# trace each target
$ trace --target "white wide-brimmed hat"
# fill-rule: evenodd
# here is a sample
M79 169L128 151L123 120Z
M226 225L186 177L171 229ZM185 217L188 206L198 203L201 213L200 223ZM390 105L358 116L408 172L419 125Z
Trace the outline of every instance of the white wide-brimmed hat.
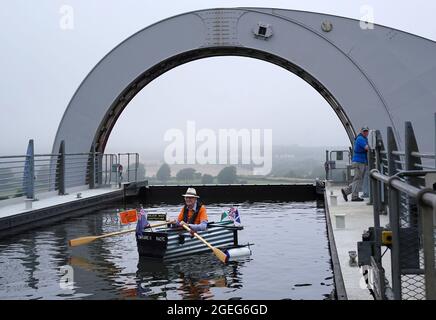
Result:
M181 196L186 197L192 197L199 198L199 196L197 194L195 189L193 188L188 188L186 192L187 193Z

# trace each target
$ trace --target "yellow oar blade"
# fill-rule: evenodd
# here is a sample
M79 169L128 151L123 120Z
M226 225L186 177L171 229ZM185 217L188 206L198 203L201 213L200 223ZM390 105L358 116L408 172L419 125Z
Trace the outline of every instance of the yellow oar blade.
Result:
M212 248L213 252L215 255L221 262L226 263L227 261L227 256L224 252L219 249L215 247Z
M99 236L88 236L84 237L78 238L70 240L69 241L69 246L74 247L74 246L78 246L89 243L99 238L97 237Z

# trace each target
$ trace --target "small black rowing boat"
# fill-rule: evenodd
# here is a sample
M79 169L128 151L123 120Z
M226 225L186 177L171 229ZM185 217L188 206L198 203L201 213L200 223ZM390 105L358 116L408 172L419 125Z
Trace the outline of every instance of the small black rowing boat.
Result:
M166 228L161 228L149 231L144 231L141 236L136 236L138 252L141 257L146 257L163 259L168 260L199 253L210 252L209 248L196 238L191 237L190 233L182 229ZM208 223L208 228L204 231L200 231L197 233L213 246L217 248L224 249L240 248L245 246L240 246L238 242L238 231L243 230L243 226L235 226L232 221L225 221Z

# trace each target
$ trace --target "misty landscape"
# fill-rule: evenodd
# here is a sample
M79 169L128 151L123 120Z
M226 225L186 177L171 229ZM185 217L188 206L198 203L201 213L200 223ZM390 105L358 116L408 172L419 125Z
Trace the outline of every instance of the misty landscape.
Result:
M273 146L272 169L269 175L253 175L252 170L252 165L237 164L232 166L226 165L202 165L196 164L190 165L186 164L182 165L166 165L162 157L163 151L156 149L153 152L141 154L138 169L138 180L146 179L151 184L176 184L189 183L193 184L232 183L287 183L312 182L317 178L321 179L325 178L325 171L324 167L326 150L347 150L349 147L342 146L308 147L296 145L290 145L288 146Z
M74 1L41 0L37 1L3 1L0 13L1 46L0 111L0 300L108 300L115 309L114 300L143 300L146 316L158 312L156 319L197 318L208 315L275 318L287 313L298 314L291 300L367 300L436 300L435 238L436 196L436 28L432 27L436 2L383 0L372 4L360 1L213 0L155 1L132 0Z

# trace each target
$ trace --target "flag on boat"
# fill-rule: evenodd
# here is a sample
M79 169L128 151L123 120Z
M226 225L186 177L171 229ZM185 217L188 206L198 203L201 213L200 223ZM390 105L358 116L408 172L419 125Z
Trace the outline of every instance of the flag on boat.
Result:
M241 224L241 222L239 212L237 208L233 208L233 206L229 211L229 216L230 220L231 220L236 224Z
M120 218L121 222L123 225L135 222L137 222L138 218L138 214L136 209L132 209L130 210L124 211L119 213Z
M232 207L227 211L223 212L221 216L221 221L228 219L232 221L236 224L241 224L240 216L237 208Z
M144 209L142 207L139 214L139 216L136 227L136 235L138 236L142 236L145 228L150 226L149 222L147 220L147 216Z
M220 221L224 221L228 216L228 211L224 211L221 216L221 217Z

